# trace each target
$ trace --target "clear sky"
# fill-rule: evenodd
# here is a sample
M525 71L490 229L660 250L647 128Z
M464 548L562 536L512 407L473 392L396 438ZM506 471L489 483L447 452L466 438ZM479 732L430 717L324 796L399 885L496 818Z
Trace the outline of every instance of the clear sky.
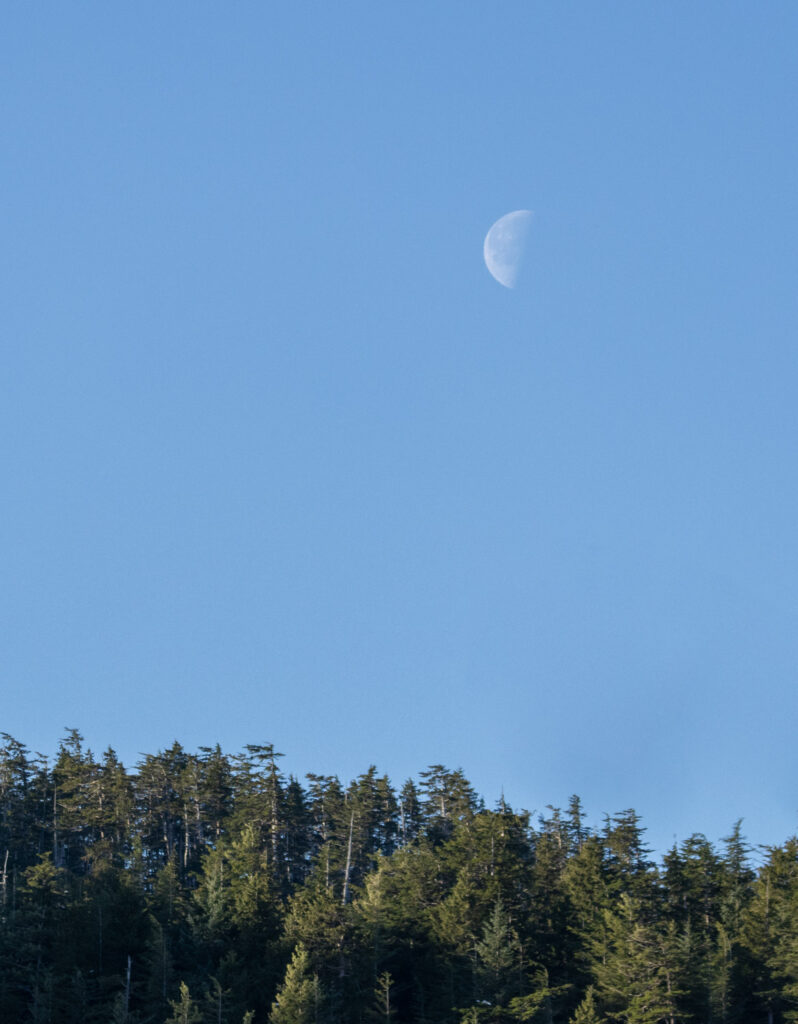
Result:
M486 799L540 810L580 793L592 820L633 805L659 849L700 829L717 840L740 815L752 842L781 843L798 825L796 718L798 649L798 7L793 3L374 3L6 3L0 16L0 466L0 729L49 754L67 726L79 727L95 751L112 744L127 764L178 739L186 746L274 742L288 771L355 775L374 763L397 783L433 762L462 768ZM503 289L483 265L482 240L495 219L516 208L535 212L519 287Z

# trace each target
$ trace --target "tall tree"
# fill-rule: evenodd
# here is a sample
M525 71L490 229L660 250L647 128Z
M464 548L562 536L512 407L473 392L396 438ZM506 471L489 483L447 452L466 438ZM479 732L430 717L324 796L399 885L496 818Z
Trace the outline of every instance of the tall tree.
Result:
M625 892L621 897L617 913L605 911L606 933L603 941L594 948L595 957L594 972L600 996L608 1011L611 1020L624 1024L659 1024L663 1021L675 1022L676 1016L676 993L671 980L677 974L673 951L653 927L642 920L640 905Z

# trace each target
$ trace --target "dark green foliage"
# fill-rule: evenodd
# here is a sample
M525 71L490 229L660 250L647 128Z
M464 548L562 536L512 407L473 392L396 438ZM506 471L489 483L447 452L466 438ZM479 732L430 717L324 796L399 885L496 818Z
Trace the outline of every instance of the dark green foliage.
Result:
M168 750L144 757L131 774L109 749L97 760L74 729L67 732L51 765L8 735L0 734L0 1021L60 1024L359 1024L457 1024L463 1022L558 1024L723 1024L798 1022L798 839L765 851L762 866L754 871L738 822L718 850L703 835L693 835L653 864L634 810L606 817L602 830L589 829L577 796L564 811L552 807L534 824L501 801L488 811L461 772L435 764L397 791L373 766L345 787L333 776L307 775L305 784L280 772L280 756L270 744L252 745L232 758L215 745L191 754L175 742Z

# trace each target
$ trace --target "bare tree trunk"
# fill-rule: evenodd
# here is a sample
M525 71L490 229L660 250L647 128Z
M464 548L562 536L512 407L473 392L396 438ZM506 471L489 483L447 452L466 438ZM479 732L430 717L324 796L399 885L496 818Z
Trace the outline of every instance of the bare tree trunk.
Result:
M127 960L126 977L124 998L125 1016L125 1021L128 1021L131 981L132 963L132 959L130 955L128 955Z
M184 805L184 836L183 865L184 873L187 869L189 858L190 836L190 826L189 809L186 802Z
M4 912L7 902L7 868L9 853L8 848L5 853L1 882L2 886L2 907Z
M675 1018L672 1009L672 996L671 975L669 970L666 970L666 989L668 998L668 1002L671 1007L669 1015L669 1024L675 1024Z
M352 844L353 840L354 811L353 809L351 816L347 851L347 855L345 872L342 901L343 906L347 904L349 892L349 881L351 865Z
M53 865L59 867L58 844L57 821L57 788L54 783L53 796Z

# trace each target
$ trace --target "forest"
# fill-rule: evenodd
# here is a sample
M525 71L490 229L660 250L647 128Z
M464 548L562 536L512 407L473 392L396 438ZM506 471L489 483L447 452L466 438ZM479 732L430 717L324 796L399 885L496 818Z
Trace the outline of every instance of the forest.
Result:
M373 766L345 785L332 775L285 776L273 745L247 745L241 753L225 754L218 745L188 752L178 742L126 769L112 749L96 757L77 730L68 730L49 760L7 734L0 734L0 1021L6 1024L470 1024L529 1022L544 1024L776 1024L798 1020L798 840L793 836L777 847L749 846L737 821L717 846L696 833L653 861L639 816L631 808L603 816L600 827L589 827L579 798L534 816L499 801L489 809L461 771L434 764L397 788Z

